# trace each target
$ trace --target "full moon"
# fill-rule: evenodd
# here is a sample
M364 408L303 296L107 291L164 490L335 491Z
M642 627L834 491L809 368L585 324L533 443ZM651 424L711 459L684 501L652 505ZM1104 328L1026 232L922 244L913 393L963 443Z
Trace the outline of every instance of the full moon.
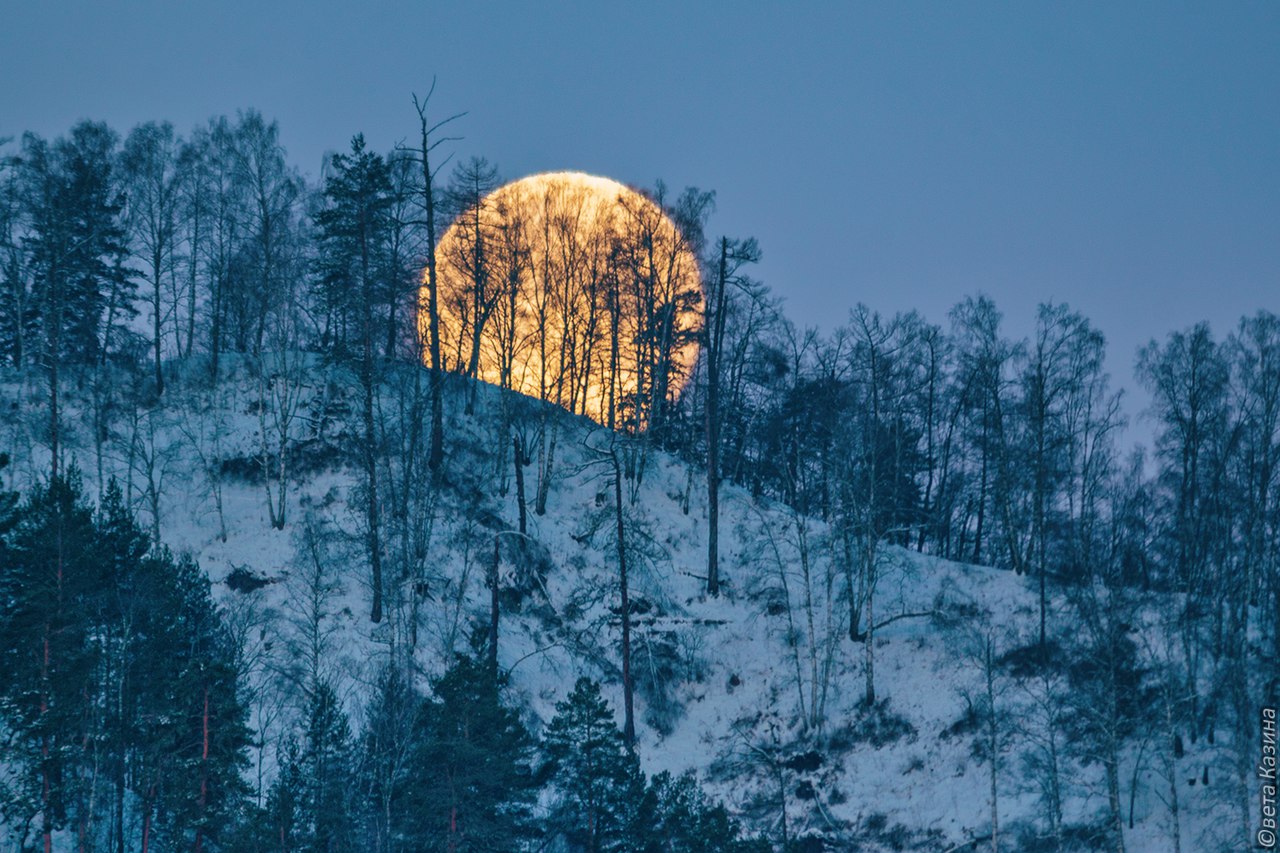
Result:
M537 174L506 184L460 213L441 238L436 252L441 347L445 368L560 405L608 426L642 430L655 423L688 380L697 356L697 334L701 320L701 285L697 260L674 221L652 199L615 181L578 172ZM425 332L425 309L419 322Z

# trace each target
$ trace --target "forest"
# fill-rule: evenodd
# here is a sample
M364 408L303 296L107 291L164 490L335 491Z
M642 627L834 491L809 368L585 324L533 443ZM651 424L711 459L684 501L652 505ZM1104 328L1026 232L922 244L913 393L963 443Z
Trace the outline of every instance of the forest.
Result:
M1240 850L1255 843L1261 712L1275 707L1280 646L1280 315L1260 310L1219 335L1202 323L1146 344L1131 371L1152 402L1140 425L1128 423L1100 328L1065 302L1041 304L1032 329L1009 331L991 298L966 295L944 319L840 303L831 329L797 328L780 297L752 274L763 249L753 237L715 233L715 193L656 185L639 191L674 225L700 268L701 289L671 288L653 258L660 223L616 232L581 256L563 252L581 219L569 203L529 223L515 209L491 210L500 172L482 157L455 158L454 118L431 114L429 96L406 111L406 144L375 153L357 133L313 183L291 165L274 122L253 110L210 120L184 135L163 121L120 131L86 120L54 140L28 133L0 147L0 451L0 851L706 851L944 849L938 836L893 837L870 819L843 818L801 779L805 755L833 755L840 684L865 719L892 730L899 693L878 658L892 631L913 624L969 636L977 685L955 730L983 784L979 832L955 850ZM785 623L771 709L784 723L770 748L742 734L765 796L743 803L723 776L652 769L663 736L681 725L660 715L652 648L661 488L698 531L682 580L706 608L722 600ZM586 546L610 571L597 603L558 609L557 625L598 607L599 667L562 673L536 711L511 684L520 662L498 646L529 613L558 551L538 531L575 513L591 519ZM1028 607L987 613L926 599L914 608L888 606L891 566L929 559L998 570L1027 595ZM178 541L192 525L177 494L194 495L209 543L287 534L292 568L287 583L249 564L217 577ZM355 688L334 664L341 609L369 644L370 674ZM280 595L274 626L244 620L243 599ZM1014 778L1034 791L1014 827L1001 825ZM539 346L540 381L523 384L508 366ZM1158 802L1144 836L1133 836L1140 787ZM749 560L743 506L765 513ZM338 470L350 487L323 506L321 483ZM511 562L529 587L518 602L498 564ZM466 547L443 544L447 525L478 532ZM287 663L264 666L269 636L280 636ZM266 523L250 530L235 513L249 500ZM589 472L587 509L564 497ZM860 290L833 267L832 298ZM1208 806L1179 805L1212 785ZM269 704L262 684L288 682Z

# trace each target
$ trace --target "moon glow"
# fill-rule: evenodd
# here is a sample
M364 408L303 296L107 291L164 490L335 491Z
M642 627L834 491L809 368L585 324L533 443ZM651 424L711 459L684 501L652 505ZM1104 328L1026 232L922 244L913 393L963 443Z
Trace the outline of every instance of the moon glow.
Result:
M578 172L555 172L531 176L503 185L460 214L441 237L436 253L441 350L446 368L559 405L611 426L645 429L688 380L697 357L696 335L701 321L701 286L697 261L673 220L653 200L615 181ZM420 326L426 331L426 311L421 311Z

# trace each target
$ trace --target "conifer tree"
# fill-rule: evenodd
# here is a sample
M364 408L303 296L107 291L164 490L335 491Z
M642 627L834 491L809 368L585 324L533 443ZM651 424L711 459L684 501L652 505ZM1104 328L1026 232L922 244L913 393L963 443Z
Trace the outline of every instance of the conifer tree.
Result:
M156 584L169 580L168 571L160 575L146 559L150 542L129 511L117 480L109 480L95 518L98 552L104 564L104 575L114 586L114 594L107 598L108 609L102 614L103 659L98 686L102 696L101 762L109 778L112 794L108 821L110 848L118 853L126 847L125 828L130 767L147 748L145 718L164 702L144 702L142 688L147 687L154 661L148 653L157 651L149 643L157 634L148 627L165 614L155 614ZM157 690L157 698L165 696L163 690Z
M634 824L631 847L639 853L743 853L755 849L769 849L767 845L759 847L759 842L741 840L737 824L731 820L723 805L711 800L701 788L692 772L674 776L664 770L652 779L639 806Z
M24 245L27 215L24 203L21 170L16 168L13 158L0 159L0 356L5 363L21 368L30 360L29 347L37 338L28 265L28 254ZM0 137L0 145L7 141Z
M125 262L127 255L120 217L122 204L113 175L117 136L103 123L81 122L68 137L51 144L32 134L24 136L22 160L30 234L27 244L32 281L31 300L40 362L47 373L49 433L53 475L59 472L61 445L61 380L66 365L94 363L119 346L117 322L133 314L131 300L132 283Z
M330 205L315 217L321 229L324 257L321 290L328 314L324 339L340 359L351 355L356 361L362 394L363 455L366 538L373 594L370 621L381 622L383 607L379 490L376 466L377 437L375 433L375 317L388 299L388 292L384 245L389 223L387 211L392 201L390 178L386 162L380 155L366 150L363 135L357 134L352 140L350 154L333 156L333 174L328 178L325 195Z
M434 686L435 699L427 702L422 713L420 735L400 797L408 833L423 849L460 851L506 851L518 849L520 841L530 836L529 813L535 793L530 766L532 742L515 712L501 704L500 683L484 663L468 656L460 656L452 667Z
M285 841L294 838L295 849L315 853L335 853L352 849L354 838L351 796L353 755L347 718L331 686L322 680L310 697L304 741L300 752L296 748L286 755L285 766L273 795L272 807L282 839L281 848L292 849Z
M308 733L308 752L305 759L311 787L310 806L314 814L314 840L310 849L317 851L341 851L350 849L352 841L349 799L352 759L348 721L332 689L324 683L314 700Z
M46 842L70 819L80 789L77 768L87 737L88 708L100 649L90 618L102 605L106 586L102 562L96 559L96 539L91 510L81 498L79 472L73 467L66 477L57 476L35 488L24 504L0 570L0 672L0 715L12 737L9 762L15 767L18 785L16 809L26 812L23 818L34 823Z
M544 746L550 760L556 797L550 824L570 842L591 853L626 850L635 812L643 792L643 781L635 754L627 749L610 707L600 694L599 685L587 677L579 678L570 695L556 706L556 715L548 726L544 738Z
M0 491L0 565L7 565L7 537L17 523L19 515L19 497L18 492ZM0 472L10 465L10 456L6 453L0 453Z
M300 849L303 843L300 839L305 782L297 741L290 740L281 749L279 774L269 790L266 805L261 815L265 838L257 839L261 848L281 853Z
M144 805L144 823L154 816L157 829L169 837L195 837L194 849L201 850L206 839L215 844L235 825L247 789L240 773L248 762L244 752L249 739L245 708L239 692L239 675L234 643L209 597L209 582L200 567L187 556L176 560L162 548L141 563L144 580L155 592L148 604L147 647L138 653L139 679L146 678L146 690L139 716L143 725L141 766L147 768L140 792Z

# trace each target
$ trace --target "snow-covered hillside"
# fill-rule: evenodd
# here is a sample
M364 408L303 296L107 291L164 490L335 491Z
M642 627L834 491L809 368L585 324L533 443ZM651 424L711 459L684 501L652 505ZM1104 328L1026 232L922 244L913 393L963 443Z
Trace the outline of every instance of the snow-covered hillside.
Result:
M497 548L500 570L499 664L510 674L510 697L536 732L582 674L598 679L621 714L620 644L611 447L623 460L627 548L631 557L638 748L645 771L692 769L753 833L827 839L830 850L962 850L990 848L993 787L1002 849L1056 849L1045 823L1047 754L1057 762L1064 822L1058 834L1068 849L1088 849L1108 798L1101 764L1072 740L1074 706L1061 700L1069 673L1018 666L1038 632L1037 594L1031 579L884 545L876 564L874 648L849 638L849 580L826 525L727 485L721 500L723 594L713 599L703 593L707 520L701 474L667 454L619 441L607 429L487 386L476 389L473 413L464 413L471 389L457 379L446 389L447 471L438 485L413 485L414 569L388 559L388 614L380 624L370 622L353 384L338 369L281 358L279 374L259 378L240 365L216 389L173 387L158 408L119 418L99 457L92 438L88 389L71 394L71 451L93 493L101 476L116 476L167 546L197 556L247 653L253 726L260 733L249 781L259 796L273 775L280 734L292 720L303 669L318 666L338 685L355 722L389 648L411 646L425 687L460 652L488 635L491 595L485 581ZM1140 734L1127 739L1120 771L1129 851L1169 850L1169 770L1175 775L1184 849L1217 849L1227 808L1223 745L1194 744L1172 769L1158 763ZM15 460L8 485L21 488L42 474L41 422L12 385L0 442ZM415 369L395 372L378 397L388 501L398 499L397 417ZM527 467L528 537L513 534L519 519L508 425L535 461ZM289 446L286 485L263 475L259 456L284 435ZM534 511L539 450L555 435L545 515ZM1080 639L1070 606L1055 592L1050 601L1061 647ZM868 664L874 664L875 704L865 704ZM294 420L280 425L281 399Z

